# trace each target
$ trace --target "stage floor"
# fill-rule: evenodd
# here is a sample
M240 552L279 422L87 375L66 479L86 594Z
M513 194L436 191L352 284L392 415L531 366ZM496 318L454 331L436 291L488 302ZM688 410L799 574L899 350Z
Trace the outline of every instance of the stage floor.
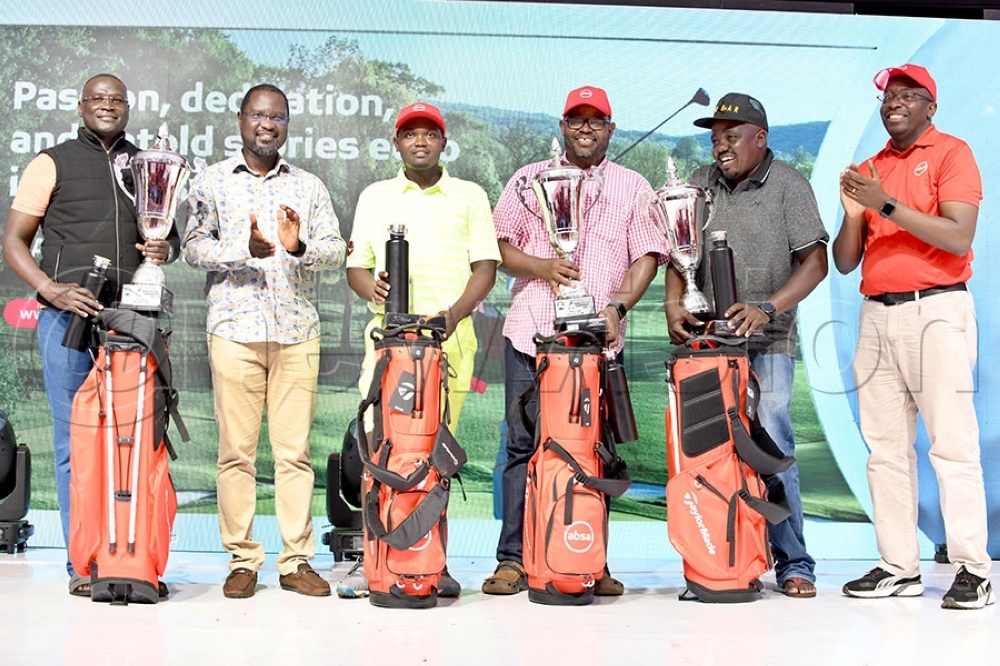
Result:
M24 554L0 554L0 597L4 610L0 624L0 664L128 665L275 664L425 665L600 664L970 664L995 659L1000 650L996 605L980 611L941 610L940 599L953 579L950 565L923 562L924 597L903 599L857 600L841 596L842 583L866 571L873 562L857 560L820 560L817 567L819 596L811 600L786 598L777 591L771 574L763 598L751 604L713 605L677 600L683 578L678 560L612 559L610 566L627 587L624 597L599 599L587 607L546 607L529 602L525 593L510 597L483 596L478 587L494 566L492 558L450 557L450 571L464 585L462 595L425 611L376 609L365 599L308 598L280 589L271 554L254 598L234 601L221 596L227 558L224 554L173 552L165 579L171 593L166 601L150 606L113 607L68 595L63 550L30 546ZM334 562L329 552L321 552L312 564L331 584L341 579L351 564ZM996 563L993 576L1000 582L1000 563Z

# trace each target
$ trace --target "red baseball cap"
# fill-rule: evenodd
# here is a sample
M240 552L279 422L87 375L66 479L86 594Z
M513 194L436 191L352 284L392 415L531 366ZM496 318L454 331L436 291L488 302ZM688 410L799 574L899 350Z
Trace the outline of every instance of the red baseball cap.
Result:
M603 89L591 86L586 86L574 90L570 92L567 98L563 114L564 117L568 115L570 111L581 106L590 106L600 111L610 118L612 115L612 110L606 93Z
M430 104L423 102L416 102L403 108L399 112L395 126L397 131L406 123L411 120L421 118L429 120L437 125L441 129L442 134L446 133L446 126L445 121L441 112L438 108Z
M886 68L877 73L873 80L876 88L881 91L885 91L888 84L891 79L897 77L904 77L910 79L921 87L925 88L930 94L933 100L936 100L937 92L936 87L936 83L926 68L918 65L908 63L895 67Z

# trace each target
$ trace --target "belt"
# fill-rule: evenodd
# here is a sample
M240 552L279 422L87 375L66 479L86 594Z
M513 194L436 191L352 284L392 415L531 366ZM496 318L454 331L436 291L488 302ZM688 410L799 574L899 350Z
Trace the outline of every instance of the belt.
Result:
M899 292L892 292L875 295L865 296L866 300L876 301L885 305L890 306L897 305L903 303L915 301L931 296L947 292L962 291L967 291L966 282L943 286L937 286L917 291Z

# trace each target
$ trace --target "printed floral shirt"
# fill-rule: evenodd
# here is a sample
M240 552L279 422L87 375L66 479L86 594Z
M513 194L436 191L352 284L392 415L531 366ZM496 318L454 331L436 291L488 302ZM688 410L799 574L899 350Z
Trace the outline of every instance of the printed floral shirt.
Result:
M340 267L344 261L346 249L327 189L319 178L280 159L275 168L264 176L252 172L241 153L207 168L192 185L189 214L183 247L185 261L194 268L206 271L207 331L230 341L244 343L255 342L300 343L317 337L320 333L318 313L314 304L316 297L316 271ZM277 236L277 212L282 204L294 209L301 218L299 237L306 248L302 257L294 257L283 248ZM264 237L276 245L275 255L262 259L252 258L249 251L250 214L256 214L258 227Z

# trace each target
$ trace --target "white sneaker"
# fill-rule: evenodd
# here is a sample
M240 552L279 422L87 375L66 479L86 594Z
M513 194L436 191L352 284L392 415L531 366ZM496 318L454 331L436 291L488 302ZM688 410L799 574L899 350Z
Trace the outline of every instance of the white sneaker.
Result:
M369 590L368 581L365 575L363 565L363 559L360 557L341 582L337 584L336 589L338 597L343 598L360 598L369 596Z

